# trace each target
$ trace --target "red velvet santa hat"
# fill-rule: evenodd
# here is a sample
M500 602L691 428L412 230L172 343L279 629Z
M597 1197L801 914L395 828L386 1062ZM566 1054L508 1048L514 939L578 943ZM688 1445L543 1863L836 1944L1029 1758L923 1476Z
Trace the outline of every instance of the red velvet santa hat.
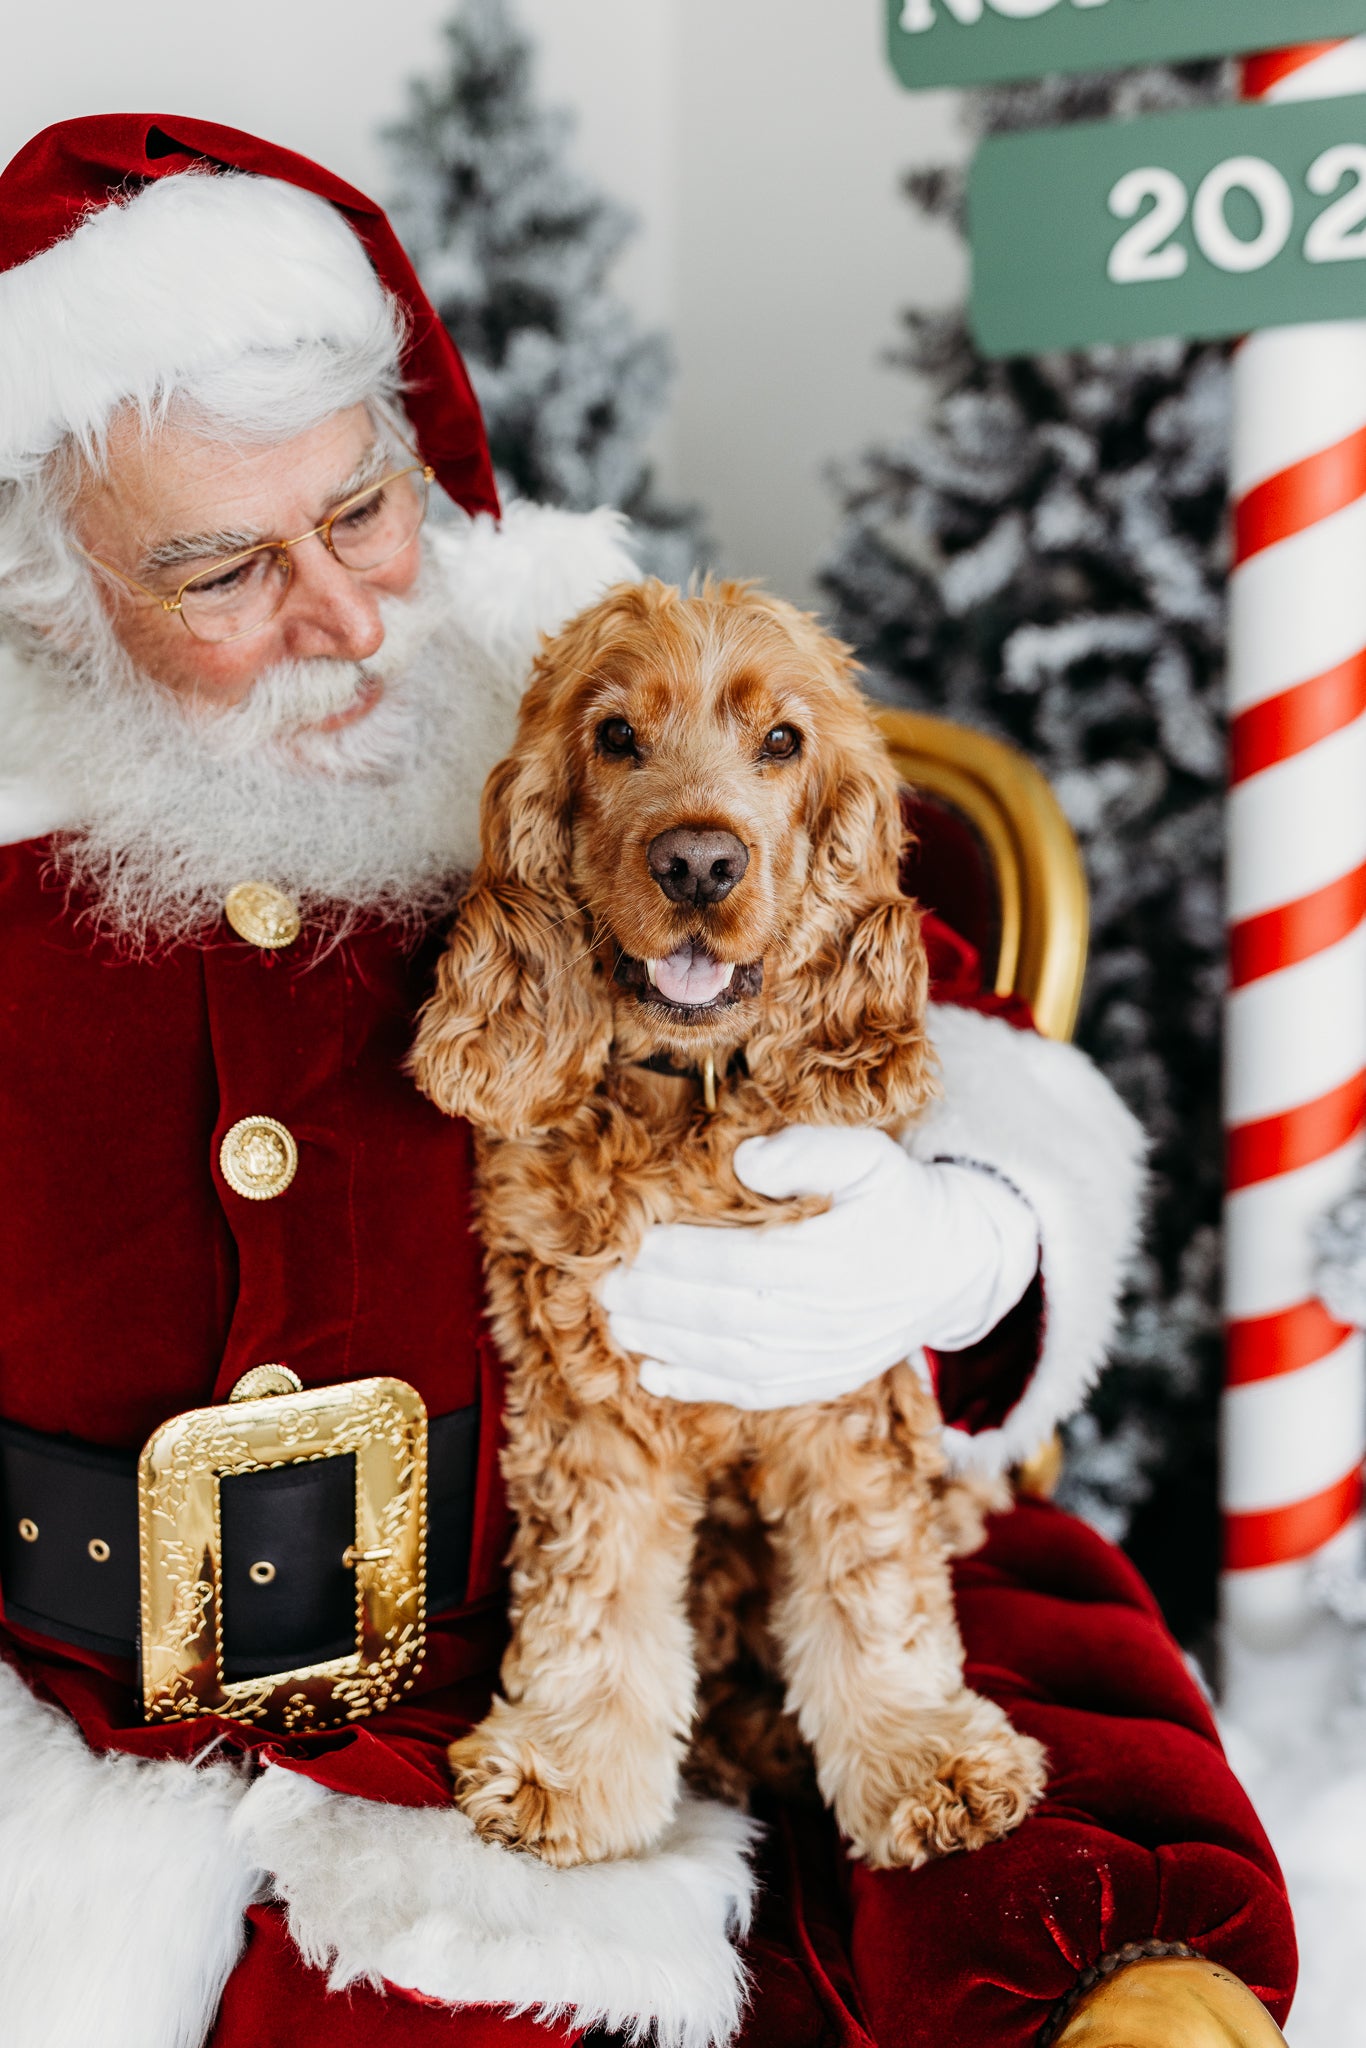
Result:
M361 343L390 318L385 292L398 301L407 324L402 359L406 407L424 457L451 498L470 512L499 510L482 418L465 369L383 212L362 194L302 156L217 124L165 116L121 114L74 119L43 130L0 172L0 474L15 474L71 434L88 435L128 398L150 401L177 382L253 348L286 348L306 338ZM233 172L231 176L182 175L188 171Z

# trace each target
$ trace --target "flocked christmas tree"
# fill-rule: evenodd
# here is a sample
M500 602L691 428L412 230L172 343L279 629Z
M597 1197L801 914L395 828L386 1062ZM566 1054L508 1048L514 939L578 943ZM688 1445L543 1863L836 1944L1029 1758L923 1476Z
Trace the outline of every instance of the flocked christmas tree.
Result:
M1133 1547L1180 1628L1195 1635L1211 1610L1216 1542L1214 1420L1219 1374L1219 1048L1223 950L1220 874L1225 751L1222 716L1227 540L1228 370L1226 349L1171 341L988 364L974 352L961 317L908 314L898 362L933 381L935 399L925 427L869 454L842 478L846 517L824 577L838 630L859 647L880 693L997 733L1023 747L1048 774L1080 839L1092 887L1092 950L1078 1034L1151 1133L1155 1174L1146 1255L1129 1297L1114 1366L1071 1435L1064 1498ZM1169 108L1227 91L1221 68L1194 67L997 89L968 102L983 131ZM907 180L913 199L938 214L958 214L962 179L938 172Z
M503 492L581 510L612 503L632 515L644 565L674 581L685 577L701 551L695 515L659 501L645 448L665 399L672 366L667 340L638 330L630 313L607 289L608 273L635 225L626 211L594 190L575 172L568 158L571 118L539 107L532 90L532 49L503 0L466 0L444 30L450 56L443 76L412 82L406 119L386 131L400 182L391 212L430 296L465 359L484 413Z

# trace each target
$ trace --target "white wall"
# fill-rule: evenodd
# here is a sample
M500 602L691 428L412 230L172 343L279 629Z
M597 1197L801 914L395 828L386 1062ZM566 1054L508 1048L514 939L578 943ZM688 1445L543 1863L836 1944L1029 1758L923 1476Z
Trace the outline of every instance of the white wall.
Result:
M834 501L822 474L831 462L911 422L918 398L905 375L890 372L879 359L895 339L896 311L910 299L937 304L962 289L961 257L950 235L928 228L897 191L908 162L956 152L946 99L914 100L898 88L882 55L879 0L685 0L688 29L681 41L682 161L676 327L682 370L669 472L684 492L710 506L729 560L801 598L834 522Z
M574 160L587 176L637 213L643 227L623 254L612 283L650 325L672 327L676 309L679 201L682 178L677 67L678 17L685 0L515 0L520 18L538 41L539 92L548 103L572 107L579 121Z
M447 0L400 0L383 10L366 0L123 0L36 0L36 4L4 7L0 39L0 162L46 124L73 115L118 110L194 115L250 130L320 159L365 190L385 183L383 160L373 130L398 110L403 78L432 60L439 48L437 26L448 11ZM383 16L382 36L372 25Z
M909 97L896 88L882 54L880 0L520 0L522 16L540 42L542 95L578 110L580 167L639 212L645 227L618 269L616 284L644 318L673 332L681 368L673 406L657 445L667 487L704 505L728 564L803 600L836 512L822 473L830 462L912 421L918 396L906 378L879 365L902 304L942 302L962 288L961 258L950 237L922 224L896 192L901 169L958 151L945 96ZM452 0L405 0L380 11L368 0L244 0L190 9L161 0L48 0L6 13L0 76L0 162L51 120L115 108L199 115L256 131L308 153L382 199L389 176L374 130L401 110L404 79L440 60L439 28Z

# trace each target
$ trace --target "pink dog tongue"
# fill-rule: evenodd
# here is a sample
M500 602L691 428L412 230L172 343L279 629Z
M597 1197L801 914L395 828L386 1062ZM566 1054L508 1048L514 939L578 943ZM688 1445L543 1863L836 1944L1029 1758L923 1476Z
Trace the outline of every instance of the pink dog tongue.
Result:
M655 986L668 1001L689 1006L702 1006L714 1002L731 980L733 964L719 962L702 949L690 943L672 955L655 962Z

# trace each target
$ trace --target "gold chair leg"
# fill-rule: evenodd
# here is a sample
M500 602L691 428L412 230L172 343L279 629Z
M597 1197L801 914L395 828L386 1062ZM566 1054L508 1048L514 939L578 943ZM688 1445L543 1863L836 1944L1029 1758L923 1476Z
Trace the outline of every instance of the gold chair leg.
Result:
M1284 2037L1261 2002L1232 1973L1198 1958L1170 1957L1135 1961L1104 1978L1082 1997L1053 2041L1052 2048L1285 2048Z

